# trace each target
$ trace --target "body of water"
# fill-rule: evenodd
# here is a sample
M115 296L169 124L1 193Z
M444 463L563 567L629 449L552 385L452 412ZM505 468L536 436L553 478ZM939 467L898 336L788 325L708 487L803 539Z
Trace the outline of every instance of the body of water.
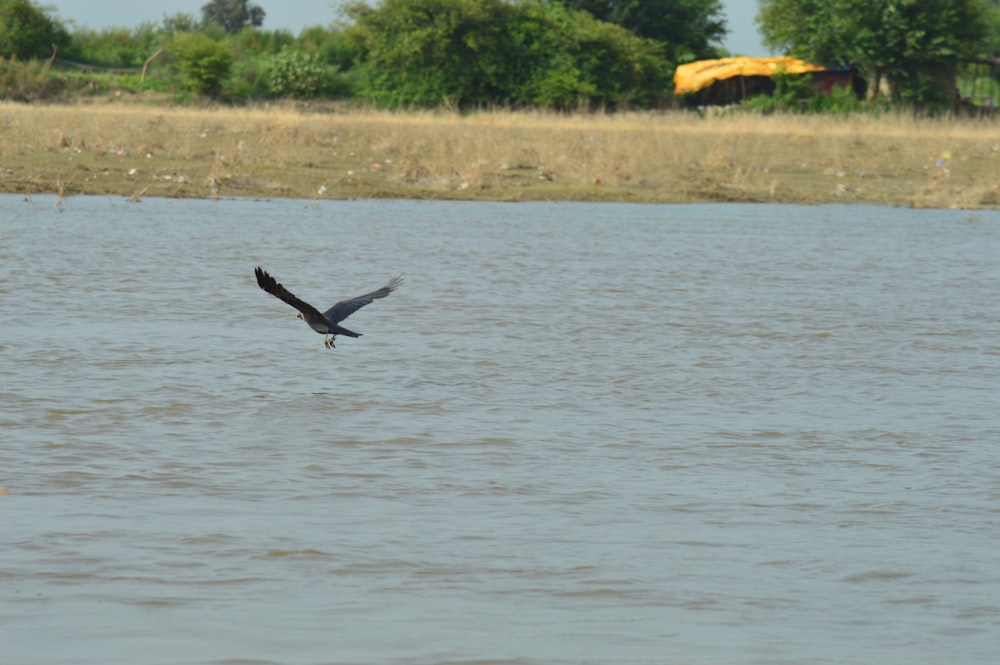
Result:
M194 201L2 196L0 205L0 661L14 665L456 664L921 664L993 662L1000 645L1000 213L853 207L411 202ZM252 274L258 264L320 310L406 274L400 291L357 312L345 325L364 334L329 351L289 306L259 290Z

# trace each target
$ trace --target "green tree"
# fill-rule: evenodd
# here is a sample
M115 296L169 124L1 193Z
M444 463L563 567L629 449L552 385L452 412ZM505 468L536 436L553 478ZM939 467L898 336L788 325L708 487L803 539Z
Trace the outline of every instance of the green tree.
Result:
M201 33L176 33L171 40L170 49L177 59L177 65L197 93L215 96L221 91L222 84L228 76L233 63L233 54L228 45L214 40Z
M238 32L248 25L258 27L262 25L266 12L258 5L251 3L247 0L212 0L201 7L203 26L217 25L223 28L226 32L233 33Z
M990 10L986 0L760 0L758 19L766 45L830 67L855 66L874 85L884 78L890 85L892 99L919 107L938 107L946 105L953 99L956 67L961 63L984 53L989 43Z
M462 106L497 104L575 107L584 102L612 105L634 101L645 104L665 89L664 73L670 69L655 43L639 38L622 28L598 21L588 14L540 0L381 0L376 9L360 3L347 9L355 23L344 32L352 40L359 57L356 68L358 92L384 105L453 103Z
M990 0L989 4L988 21L988 25L986 26L988 43L987 52L994 57L1000 55L1000 0Z
M69 42L69 34L60 22L50 17L46 11L29 0L0 0L0 56L7 57L15 56L23 60L51 57L54 48L61 48Z
M622 27L597 20L588 13L546 3L522 2L504 37L513 47L500 52L500 63L504 68L512 64L514 101L519 104L550 106L563 108L576 106L585 101L614 107L624 103L648 106L664 96L669 84L667 76L673 69L655 41L641 38Z
M485 71L477 52L484 48L492 50L497 40L495 33L508 20L509 6L502 0L380 0L375 8L361 2L347 7L345 13L356 22L346 30L359 55L357 66L359 93L389 107L407 104L434 105L446 100L458 103L476 103L488 95L493 82L489 71Z
M716 48L712 45L720 43L727 33L721 0L558 0L563 4L574 9L587 11L599 20L622 26L639 36L663 43L667 57L676 62L687 62L698 59L716 57Z
M199 27L199 23L194 15L186 12L176 12L175 14L169 15L164 14L162 21L163 30L168 33L181 32L195 32Z

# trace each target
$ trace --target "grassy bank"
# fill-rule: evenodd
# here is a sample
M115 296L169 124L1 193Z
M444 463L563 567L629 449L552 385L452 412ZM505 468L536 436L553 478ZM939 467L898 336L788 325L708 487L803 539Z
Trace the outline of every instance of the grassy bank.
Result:
M462 115L443 112L304 111L287 108L195 109L103 102L89 105L41 106L0 103L0 192L188 197L228 196L318 198L392 197L515 200L578 200L664 202L718 201L859 202L920 207L1000 208L1000 125L996 120L918 119L906 116L761 116L738 114L702 118L690 113L632 113L597 115L491 112Z

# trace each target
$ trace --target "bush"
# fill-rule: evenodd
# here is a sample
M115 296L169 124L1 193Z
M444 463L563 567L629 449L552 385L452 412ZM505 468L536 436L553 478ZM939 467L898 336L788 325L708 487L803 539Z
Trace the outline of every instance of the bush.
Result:
M740 104L740 108L754 112L767 114L777 112L806 113L845 113L862 110L865 106L857 97L851 88L846 86L834 86L828 94L815 88L809 74L792 74L776 73L771 77L776 87L771 95L763 94L747 98Z
M0 55L0 98L26 102L46 100L58 97L63 89L63 82L58 78L51 75L46 64L39 61L23 63L14 58L5 58Z
M269 77L268 82L269 92L277 97L312 98L320 96L329 86L332 71L322 63L318 55L303 52L284 47L279 53L269 58Z
M229 75L233 62L233 53L227 44L215 41L201 33L176 33L171 41L170 49L177 58L177 66L187 79L193 89L200 94L217 96L222 88L222 84Z
M222 94L225 98L232 100L242 100L246 101L264 99L270 96L268 84L268 57L244 54L244 57L236 60L232 68L231 73L224 86Z

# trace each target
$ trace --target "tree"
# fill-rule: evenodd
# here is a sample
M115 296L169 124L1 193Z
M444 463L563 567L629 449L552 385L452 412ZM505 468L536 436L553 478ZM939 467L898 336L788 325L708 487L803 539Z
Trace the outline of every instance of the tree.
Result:
M757 19L767 45L828 67L855 66L875 86L883 77L890 85L892 99L922 107L941 107L954 100L956 65L982 54L988 46L990 10L986 0L761 0Z
M162 27L164 31L168 33L181 32L194 32L198 30L199 24L194 15L186 12L178 12L172 15L168 15L164 14L162 21Z
M228 77L233 61L233 53L227 45L216 41L201 33L175 33L169 47L177 58L177 66L188 79L195 90L200 93L215 96L221 91L223 81Z
M0 57L8 57L15 56L23 60L46 58L53 54L53 49L65 46L69 41L69 34L61 23L50 17L46 11L29 0L0 0Z
M258 5L251 3L247 0L212 0L201 7L203 25L217 25L221 27L227 32L234 33L238 32L248 25L258 27L262 25L266 12Z
M559 0L569 8L587 11L599 20L619 25L642 37L662 42L669 59L676 62L687 62L698 59L716 57L715 49L712 44L721 42L727 32L720 0Z
M615 105L628 102L648 103L666 88L665 73L671 70L655 43L639 38L622 28L598 21L588 14L542 0L381 0L376 8L359 3L346 10L355 23L345 32L360 56L355 69L360 94L383 104L393 106L412 104L430 105L448 103L464 106L491 105L575 107L582 103Z

